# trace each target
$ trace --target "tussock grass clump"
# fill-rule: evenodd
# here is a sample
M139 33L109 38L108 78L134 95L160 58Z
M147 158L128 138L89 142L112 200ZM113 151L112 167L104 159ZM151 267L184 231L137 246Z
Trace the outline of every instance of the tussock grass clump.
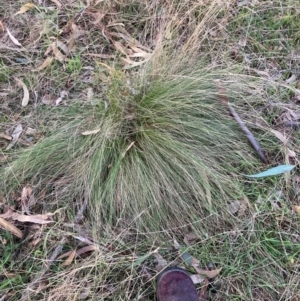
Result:
M103 226L115 224L121 219L141 229L151 231L180 227L196 223L210 216L215 223L222 216L220 223L225 220L228 213L226 202L241 197L237 174L242 171L239 166L241 161L246 168L256 161L246 140L220 100L215 80L220 80L227 89L230 98L237 107L247 105L249 81L244 87L242 77L238 80L227 70L221 71L200 67L183 66L175 61L164 61L159 68L157 63L148 65L135 74L131 75L111 69L108 73L109 85L106 98L101 100L95 105L74 104L63 109L59 128L32 147L19 154L17 159L8 167L4 175L6 187L12 188L18 184L28 181L40 187L48 187L50 192L57 183L61 186L56 192L56 198L67 203L86 194L91 208L90 213L98 224ZM205 231L214 230L210 222L201 226ZM98 130L97 133L86 135L81 134L91 130ZM252 92L251 98L256 100Z

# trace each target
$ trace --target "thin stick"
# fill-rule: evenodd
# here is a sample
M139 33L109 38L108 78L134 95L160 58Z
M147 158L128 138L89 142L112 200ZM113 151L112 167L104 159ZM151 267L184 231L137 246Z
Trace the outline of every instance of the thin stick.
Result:
M229 104L228 98L226 93L226 89L222 86L221 87L220 80L216 81L218 89L219 89L219 96L222 103L227 105L228 108L231 114L239 125L240 127L247 137L249 141L253 147L259 155L261 159L264 163L268 163L268 161L265 156L259 143L254 136L247 127L246 125L241 119L230 103Z
M299 129L300 127L300 122L294 121L285 121L284 120L283 125L287 127L291 127L297 129Z
M268 163L268 161L265 156L259 143L254 136L250 131L245 124L241 119L232 106L229 102L227 104L230 112L239 125L240 127L247 137L249 141L260 157L264 163Z

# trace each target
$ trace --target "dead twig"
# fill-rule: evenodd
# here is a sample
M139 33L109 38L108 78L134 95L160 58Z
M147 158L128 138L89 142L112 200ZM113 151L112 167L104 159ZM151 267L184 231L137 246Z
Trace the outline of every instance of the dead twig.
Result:
M219 96L222 103L227 105L228 108L231 114L247 137L249 141L253 147L259 155L261 159L264 163L268 163L268 161L263 152L261 147L259 143L251 132L247 127L246 125L239 116L238 114L228 100L228 98L226 94L226 89L222 86L221 85L219 81L217 81L217 85L219 90Z
M260 157L264 163L268 163L268 161L265 156L259 143L254 136L250 131L245 124L241 119L232 106L229 102L227 104L230 112L239 125L240 127L247 137L249 141Z
M291 127L295 129L299 129L300 127L300 122L294 121L285 121L284 120L283 125L287 127Z

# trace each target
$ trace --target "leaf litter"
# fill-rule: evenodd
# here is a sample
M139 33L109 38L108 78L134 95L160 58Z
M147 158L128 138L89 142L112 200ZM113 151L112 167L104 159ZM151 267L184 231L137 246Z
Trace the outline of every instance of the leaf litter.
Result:
M7 27L6 26L6 30L8 34L8 35L13 43L18 46L21 46L22 47L21 43L15 38Z
M184 251L183 250L183 249L177 241L178 240L174 239L174 246L179 252L179 254L183 260L186 264L191 266L194 268L198 275L208 277L206 278L212 279L216 278L218 276L222 269L222 267L217 269L204 269L199 267L200 263L200 261L192 256L188 252ZM196 279L195 275L194 278Z
M6 205L4 205L4 209L2 214L0 214L0 217L4 219L8 219L11 218L13 213L14 213L14 210L10 207Z
M46 68L51 65L52 61L53 61L53 57L50 57L50 56L46 58L40 66L33 70L34 71L40 71Z
M18 237L18 238L22 238L23 236L23 235L22 231L12 224L4 219L0 217L0 228L1 228L10 232L14 235Z
M20 200L21 200L22 210L22 212L26 212L29 216L30 214L29 208L30 204L31 199L32 201L33 196L32 191L33 193L33 190L31 186L27 185L24 187L23 187Z
M17 13L15 13L15 15L22 14L36 7L35 6L33 3L25 3L27 4L23 5Z
M5 30L5 28L2 21L0 19L0 27L3 33Z
M291 171L295 168L295 165L292 165L289 164L285 165L280 165L269 169L260 173L255 174L251 175L245 175L246 177L253 178L260 178L272 176L278 175Z
M6 150L9 150L10 149L15 145L19 138L23 130L22 124L18 124L15 128L11 136L12 136L12 140L8 146L7 146Z
M0 138L2 138L10 141L11 139L12 141L12 137L11 136L4 133L0 133Z
M85 253L91 252L94 251L98 251L99 249L99 247L95 244L91 244L93 245L86 246L76 250L72 250L63 254L58 257L58 259L62 259L66 257L67 257L66 261L61 265L66 266L70 265L75 258Z
M26 107L28 105L29 99L29 92L27 87L23 81L17 78L15 78L16 81L19 86L23 88L23 95L24 93L22 101L22 107Z

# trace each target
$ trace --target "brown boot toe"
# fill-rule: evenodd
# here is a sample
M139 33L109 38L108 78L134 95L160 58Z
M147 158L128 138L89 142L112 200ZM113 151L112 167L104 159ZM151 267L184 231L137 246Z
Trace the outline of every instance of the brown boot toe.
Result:
M158 301L199 301L199 295L194 284L193 283L188 273L184 270L180 268L176 267L171 267L166 269L158 276L156 288L157 290L157 297Z

